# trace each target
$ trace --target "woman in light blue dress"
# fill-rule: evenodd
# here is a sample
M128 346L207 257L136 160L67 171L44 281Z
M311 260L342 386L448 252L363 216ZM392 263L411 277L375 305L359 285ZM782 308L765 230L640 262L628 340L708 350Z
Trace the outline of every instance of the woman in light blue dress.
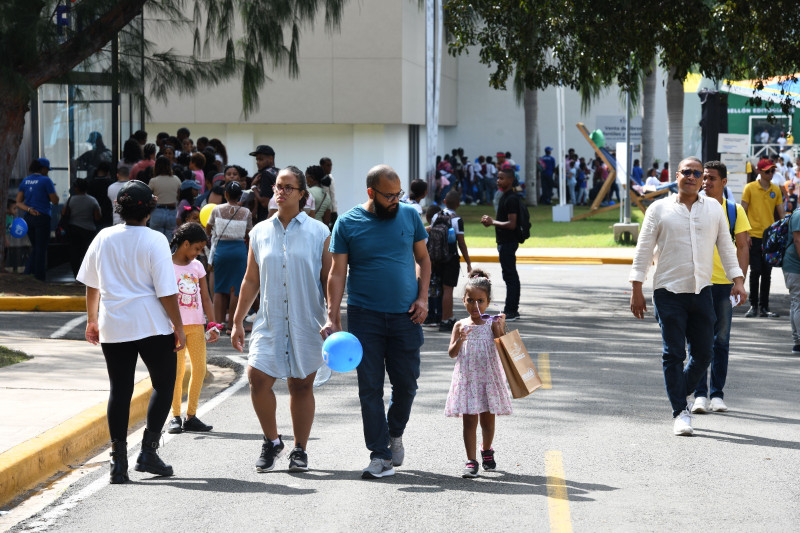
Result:
M291 166L280 171L273 187L278 208L278 213L254 227L250 234L250 246L246 271L233 321L232 344L240 352L244 347L244 333L243 320L260 291L260 306L250 339L248 369L252 402L264 434L262 452L256 464L256 471L267 472L274 468L276 459L283 455L285 447L277 428L275 395L272 388L277 379L287 378L291 401L291 411L295 447L290 454L289 471L305 471L309 468L306 447L314 417L315 405L313 385L317 370L323 365L321 329L326 321L326 286L331 264L331 255L328 251L330 232L326 225L310 217L302 209L309 195L304 174L298 168Z

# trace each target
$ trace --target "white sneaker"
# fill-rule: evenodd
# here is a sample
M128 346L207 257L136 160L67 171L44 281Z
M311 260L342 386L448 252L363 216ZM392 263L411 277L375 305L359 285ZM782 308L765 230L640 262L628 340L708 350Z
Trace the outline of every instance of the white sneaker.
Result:
M709 411L709 402L708 398L704 397L700 397L695 399L690 409L691 414L705 413Z
M687 410L683 410L674 420L674 425L673 429L675 435L680 436L693 436L693 429L691 423L692 417Z
M716 397L711 399L710 407L711 411L718 412L724 412L728 410L728 408L724 402L722 398Z

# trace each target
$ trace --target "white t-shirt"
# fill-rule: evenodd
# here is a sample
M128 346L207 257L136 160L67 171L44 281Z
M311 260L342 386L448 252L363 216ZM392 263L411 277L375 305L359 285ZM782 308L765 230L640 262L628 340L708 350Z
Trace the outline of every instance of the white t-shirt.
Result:
M116 203L117 196L119 191L122 187L128 181L118 181L111 184L108 188L107 193L112 205L113 221L114 224L120 224L124 222L118 213L116 213Z
M116 343L132 341L158 335L171 334L173 330L167 314L158 298L178 294L169 243L164 235L145 226L116 225L101 230L93 240L86 254L77 277L78 281L100 291L99 322L100 343Z
M780 188L782 188L786 180L782 174L776 171L773 176L771 180L771 182Z

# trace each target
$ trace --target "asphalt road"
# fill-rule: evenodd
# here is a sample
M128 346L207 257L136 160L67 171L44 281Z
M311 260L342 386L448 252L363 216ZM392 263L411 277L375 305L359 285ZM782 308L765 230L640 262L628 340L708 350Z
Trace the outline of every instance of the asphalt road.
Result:
M471 481L459 477L465 459L459 420L444 417L443 411L453 366L446 354L447 335L427 330L420 387L405 438L406 461L395 477L376 481L360 480L360 470L369 462L362 438L355 374L337 375L317 392L317 415L308 452L312 472L289 475L285 459L274 473L259 474L253 469L260 450L260 430L244 386L202 417L216 429L208 435L179 435L164 446L162 456L175 467L176 477L157 479L131 471L132 484L111 487L95 481L107 476L107 466L80 479L44 512L19 525L15 531L217 531L282 529L297 531L548 531L641 531L686 530L709 531L796 530L800 514L796 472L800 459L800 409L796 406L800 358L792 355L785 291L780 279L775 279L772 308L783 316L777 319L744 319L741 307L734 314L731 360L725 399L731 411L694 417L695 437L674 437L660 363L660 334L651 312L645 321L635 321L628 309L627 266L520 265L523 282L523 320L515 324L544 376L549 365L551 388L514 402L514 415L498 418L495 446L499 470ZM4 330L47 337L77 314L3 314ZM280 431L291 436L286 386L278 385ZM482 265L493 275L496 303L505 296L498 265ZM221 343L210 350L215 355L233 352ZM64 338L81 338L81 326Z

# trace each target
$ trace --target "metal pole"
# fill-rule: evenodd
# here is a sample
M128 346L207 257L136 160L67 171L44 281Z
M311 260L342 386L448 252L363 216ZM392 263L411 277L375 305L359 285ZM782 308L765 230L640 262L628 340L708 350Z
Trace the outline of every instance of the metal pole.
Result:
M558 153L558 167L560 170L558 177L559 181L559 205L566 205L566 180L565 155L565 91L563 86L559 86L557 90L557 104L558 126L558 137L557 141Z

